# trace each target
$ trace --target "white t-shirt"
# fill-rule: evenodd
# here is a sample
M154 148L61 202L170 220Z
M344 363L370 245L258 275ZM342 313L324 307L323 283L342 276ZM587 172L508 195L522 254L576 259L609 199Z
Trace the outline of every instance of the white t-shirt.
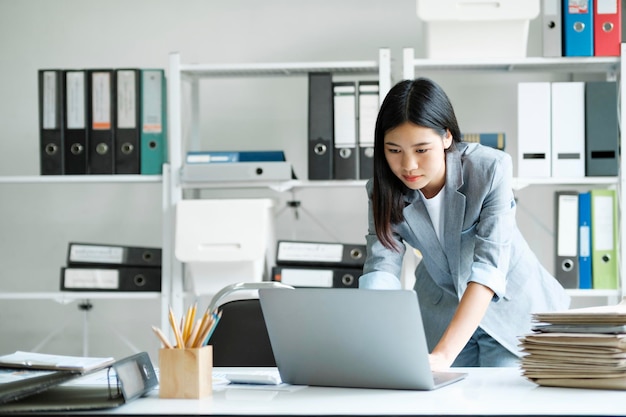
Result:
M427 210L436 234L441 244L443 245L442 236L444 228L444 216L442 203L444 195L445 185L439 192L439 193L432 198L428 199L420 192L423 201L425 205Z

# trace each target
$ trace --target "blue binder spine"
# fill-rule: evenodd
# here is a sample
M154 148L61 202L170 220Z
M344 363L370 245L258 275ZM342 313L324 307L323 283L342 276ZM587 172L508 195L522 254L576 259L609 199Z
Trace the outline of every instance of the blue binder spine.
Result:
M592 289L592 267L591 244L591 196L590 192L583 192L579 194L579 289Z
M563 0L563 42L564 56L594 56L594 43L593 10L594 0Z
M188 151L186 158L186 163L219 163L242 162L284 162L286 159L283 151Z

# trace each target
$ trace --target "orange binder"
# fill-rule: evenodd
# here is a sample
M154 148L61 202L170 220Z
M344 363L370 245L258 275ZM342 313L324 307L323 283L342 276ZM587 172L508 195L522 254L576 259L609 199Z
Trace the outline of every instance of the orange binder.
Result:
M621 0L594 0L593 16L594 22L594 56L620 56L621 30Z

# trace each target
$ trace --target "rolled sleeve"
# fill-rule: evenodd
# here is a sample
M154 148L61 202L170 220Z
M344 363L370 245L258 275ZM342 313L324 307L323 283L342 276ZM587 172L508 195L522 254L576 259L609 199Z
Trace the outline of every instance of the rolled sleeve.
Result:
M399 279L391 273L383 271L374 271L362 275L359 279L359 289L366 289L391 290L401 289L401 284Z
M505 297L506 287L506 277L501 271L489 265L475 262L472 266L472 273L469 282L475 282L490 288L494 293L494 297L493 301L497 301Z

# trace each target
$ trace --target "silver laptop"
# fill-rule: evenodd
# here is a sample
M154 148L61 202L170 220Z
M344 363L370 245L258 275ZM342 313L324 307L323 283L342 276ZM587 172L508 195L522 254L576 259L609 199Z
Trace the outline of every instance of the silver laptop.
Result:
M464 378L468 374L455 372L432 372L428 360L428 351L416 292L409 290L384 290L309 288L291 289L259 289L260 301L275 359L282 381L290 384L323 386L423 390L432 390Z

